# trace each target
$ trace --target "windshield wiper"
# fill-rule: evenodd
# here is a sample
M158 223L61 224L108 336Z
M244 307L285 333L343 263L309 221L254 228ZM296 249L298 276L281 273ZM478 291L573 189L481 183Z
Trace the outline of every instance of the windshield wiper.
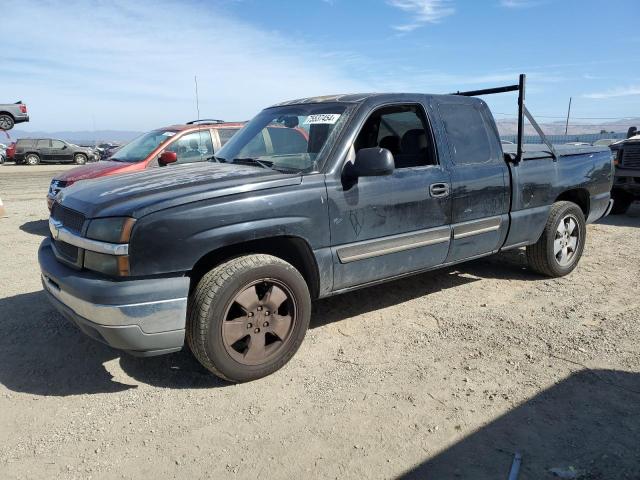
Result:
M274 170L273 166L273 162L264 161L254 158L248 157L246 158L237 158L233 159L231 163L250 165L257 165L263 168L267 169Z

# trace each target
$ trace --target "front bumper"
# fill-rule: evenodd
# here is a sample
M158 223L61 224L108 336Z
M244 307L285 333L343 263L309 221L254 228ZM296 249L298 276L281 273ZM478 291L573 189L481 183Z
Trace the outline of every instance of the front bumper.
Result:
M49 300L58 311L90 337L116 348L138 356L149 356L175 352L183 347L184 341L189 277L173 277L138 280L109 280L89 272L76 270L57 261L51 247L49 239L44 239L38 253L43 286Z

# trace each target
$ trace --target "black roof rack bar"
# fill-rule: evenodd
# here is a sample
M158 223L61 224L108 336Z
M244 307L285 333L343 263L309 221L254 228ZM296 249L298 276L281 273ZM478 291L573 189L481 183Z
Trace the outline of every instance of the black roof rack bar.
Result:
M487 89L478 90L462 92L460 91L451 94L453 95L468 96L476 96L493 94L504 93L515 91L519 91L519 85L508 85L510 86L499 87Z
M526 117L534 128L544 144L548 147L549 151L555 160L557 160L557 154L555 149L525 105L526 81L526 74L519 74L519 84L480 90L452 93L452 95L471 96L477 96L511 92L515 91L519 91L518 100L518 121L517 144L517 152L515 161L520 162L523 158L524 121Z
M206 123L225 123L225 121L224 120L216 119L200 119L196 120L193 120L185 123L187 124Z

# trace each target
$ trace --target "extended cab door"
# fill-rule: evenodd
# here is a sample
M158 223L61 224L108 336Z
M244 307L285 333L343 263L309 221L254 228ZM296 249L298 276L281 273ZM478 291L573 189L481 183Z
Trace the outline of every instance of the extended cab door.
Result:
M449 148L452 190L451 194L453 239L447 262L454 262L497 251L503 243L509 228L510 183L508 167L504 159L495 123L485 103L477 98L447 96L435 100Z
M334 291L440 265L446 260L451 235L450 222L449 174L438 162L434 137L423 106L419 103L398 103L381 107L370 113L356 134L346 161L353 161L359 149L377 147L389 149L394 156L395 170L391 175L358 178L354 185L339 179L327 179L332 249L334 264Z

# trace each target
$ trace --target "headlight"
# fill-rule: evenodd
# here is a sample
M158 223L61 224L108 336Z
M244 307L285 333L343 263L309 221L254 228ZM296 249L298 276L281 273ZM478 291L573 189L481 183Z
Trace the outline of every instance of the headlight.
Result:
M91 220L87 232L87 238L103 242L118 244L124 244L129 242L135 219L128 217L114 217ZM90 270L105 274L111 276L129 276L129 255L110 255L89 250L85 250L84 259L84 267Z
M111 243L128 243L130 238L132 229L135 222L135 218L125 217L112 217L92 220L89 225L86 236L90 239Z

